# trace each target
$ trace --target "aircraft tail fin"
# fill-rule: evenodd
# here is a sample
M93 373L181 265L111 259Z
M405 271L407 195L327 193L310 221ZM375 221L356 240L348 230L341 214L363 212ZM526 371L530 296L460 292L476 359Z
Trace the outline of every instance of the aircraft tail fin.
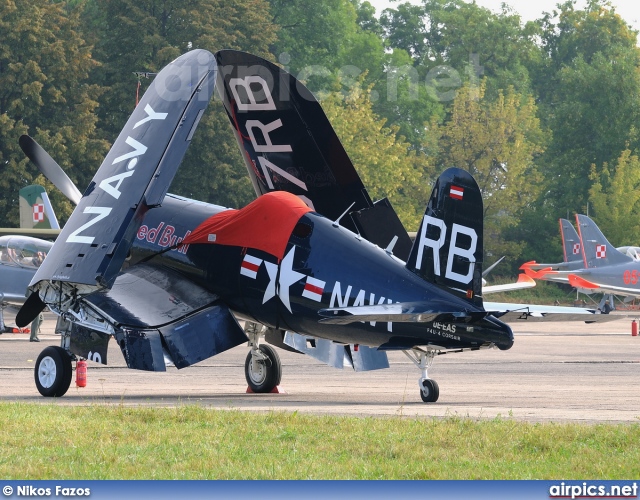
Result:
M582 260L582 246L580 238L574 227L569 220L560 218L559 220L561 239L562 237L563 248L564 262L574 262Z
M450 168L441 174L434 187L421 224L407 262L407 268L427 281L437 285L467 300L477 306L482 307L483 212L483 203L479 188L473 177L466 171L456 168Z
M24 229L60 229L58 221L48 196L44 187L37 185L31 185L20 189L19 194L20 222L20 227Z
M585 215L576 214L576 219L582 245L584 264L586 268L595 268L607 266L615 264L633 262L632 258L617 250L606 238L592 219Z

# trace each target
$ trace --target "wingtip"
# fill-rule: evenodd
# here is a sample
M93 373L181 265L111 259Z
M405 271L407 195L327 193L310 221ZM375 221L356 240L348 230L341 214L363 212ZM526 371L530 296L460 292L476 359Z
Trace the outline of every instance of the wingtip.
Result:
M524 284L530 284L531 286L535 286L536 284L535 280L531 277L526 274L525 274L520 273L518 277L517 283Z

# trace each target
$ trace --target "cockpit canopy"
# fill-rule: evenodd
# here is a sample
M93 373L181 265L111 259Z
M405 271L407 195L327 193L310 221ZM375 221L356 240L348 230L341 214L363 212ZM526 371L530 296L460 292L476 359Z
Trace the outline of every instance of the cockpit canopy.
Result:
M42 263L53 245L52 242L42 240L25 236L4 236L0 238L0 265L7 265L24 268L37 269Z

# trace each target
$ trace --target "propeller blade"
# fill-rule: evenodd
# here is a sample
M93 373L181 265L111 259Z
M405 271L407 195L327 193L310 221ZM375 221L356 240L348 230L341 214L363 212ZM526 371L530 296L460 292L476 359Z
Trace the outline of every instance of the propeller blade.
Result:
M46 307L46 305L40 298L39 294L37 292L31 294L27 299L18 312L16 316L16 324L19 328L23 328L30 324Z
M482 277L484 277L496 267L505 257L506 256L503 256L493 264L483 271L485 272L482 273Z
M77 205L82 197L81 193L75 185L57 163L34 139L27 135L22 135L19 139L19 145L25 154L38 168L45 177L50 181L70 200Z

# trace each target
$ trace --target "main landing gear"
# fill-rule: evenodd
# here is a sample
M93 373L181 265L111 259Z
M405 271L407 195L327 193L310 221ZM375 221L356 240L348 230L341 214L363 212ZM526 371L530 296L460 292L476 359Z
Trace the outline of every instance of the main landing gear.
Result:
M41 395L47 397L61 397L66 393L70 386L72 375L72 358L63 348L55 346L49 346L42 351L37 359L35 366L34 374L36 386Z
M56 333L61 335L61 346L50 346L45 348L38 357L35 365L34 372L35 384L40 394L45 397L62 397L68 390L70 386L73 374L72 361L77 358L68 350L70 342L70 324L66 324L67 328L60 328L60 318L56 327Z
M430 368L432 364L437 351L430 348L414 348L409 351L403 351L406 356L422 371L422 375L419 380L420 394L422 401L426 403L436 402L439 397L439 387L436 381L428 377L428 368Z
M259 340L265 328L264 326L247 322L245 332L249 338L249 343L251 350L248 354L245 361L245 377L250 389L255 393L268 393L275 389L280 383L282 375L282 365L278 354L275 349L266 344L259 345Z

